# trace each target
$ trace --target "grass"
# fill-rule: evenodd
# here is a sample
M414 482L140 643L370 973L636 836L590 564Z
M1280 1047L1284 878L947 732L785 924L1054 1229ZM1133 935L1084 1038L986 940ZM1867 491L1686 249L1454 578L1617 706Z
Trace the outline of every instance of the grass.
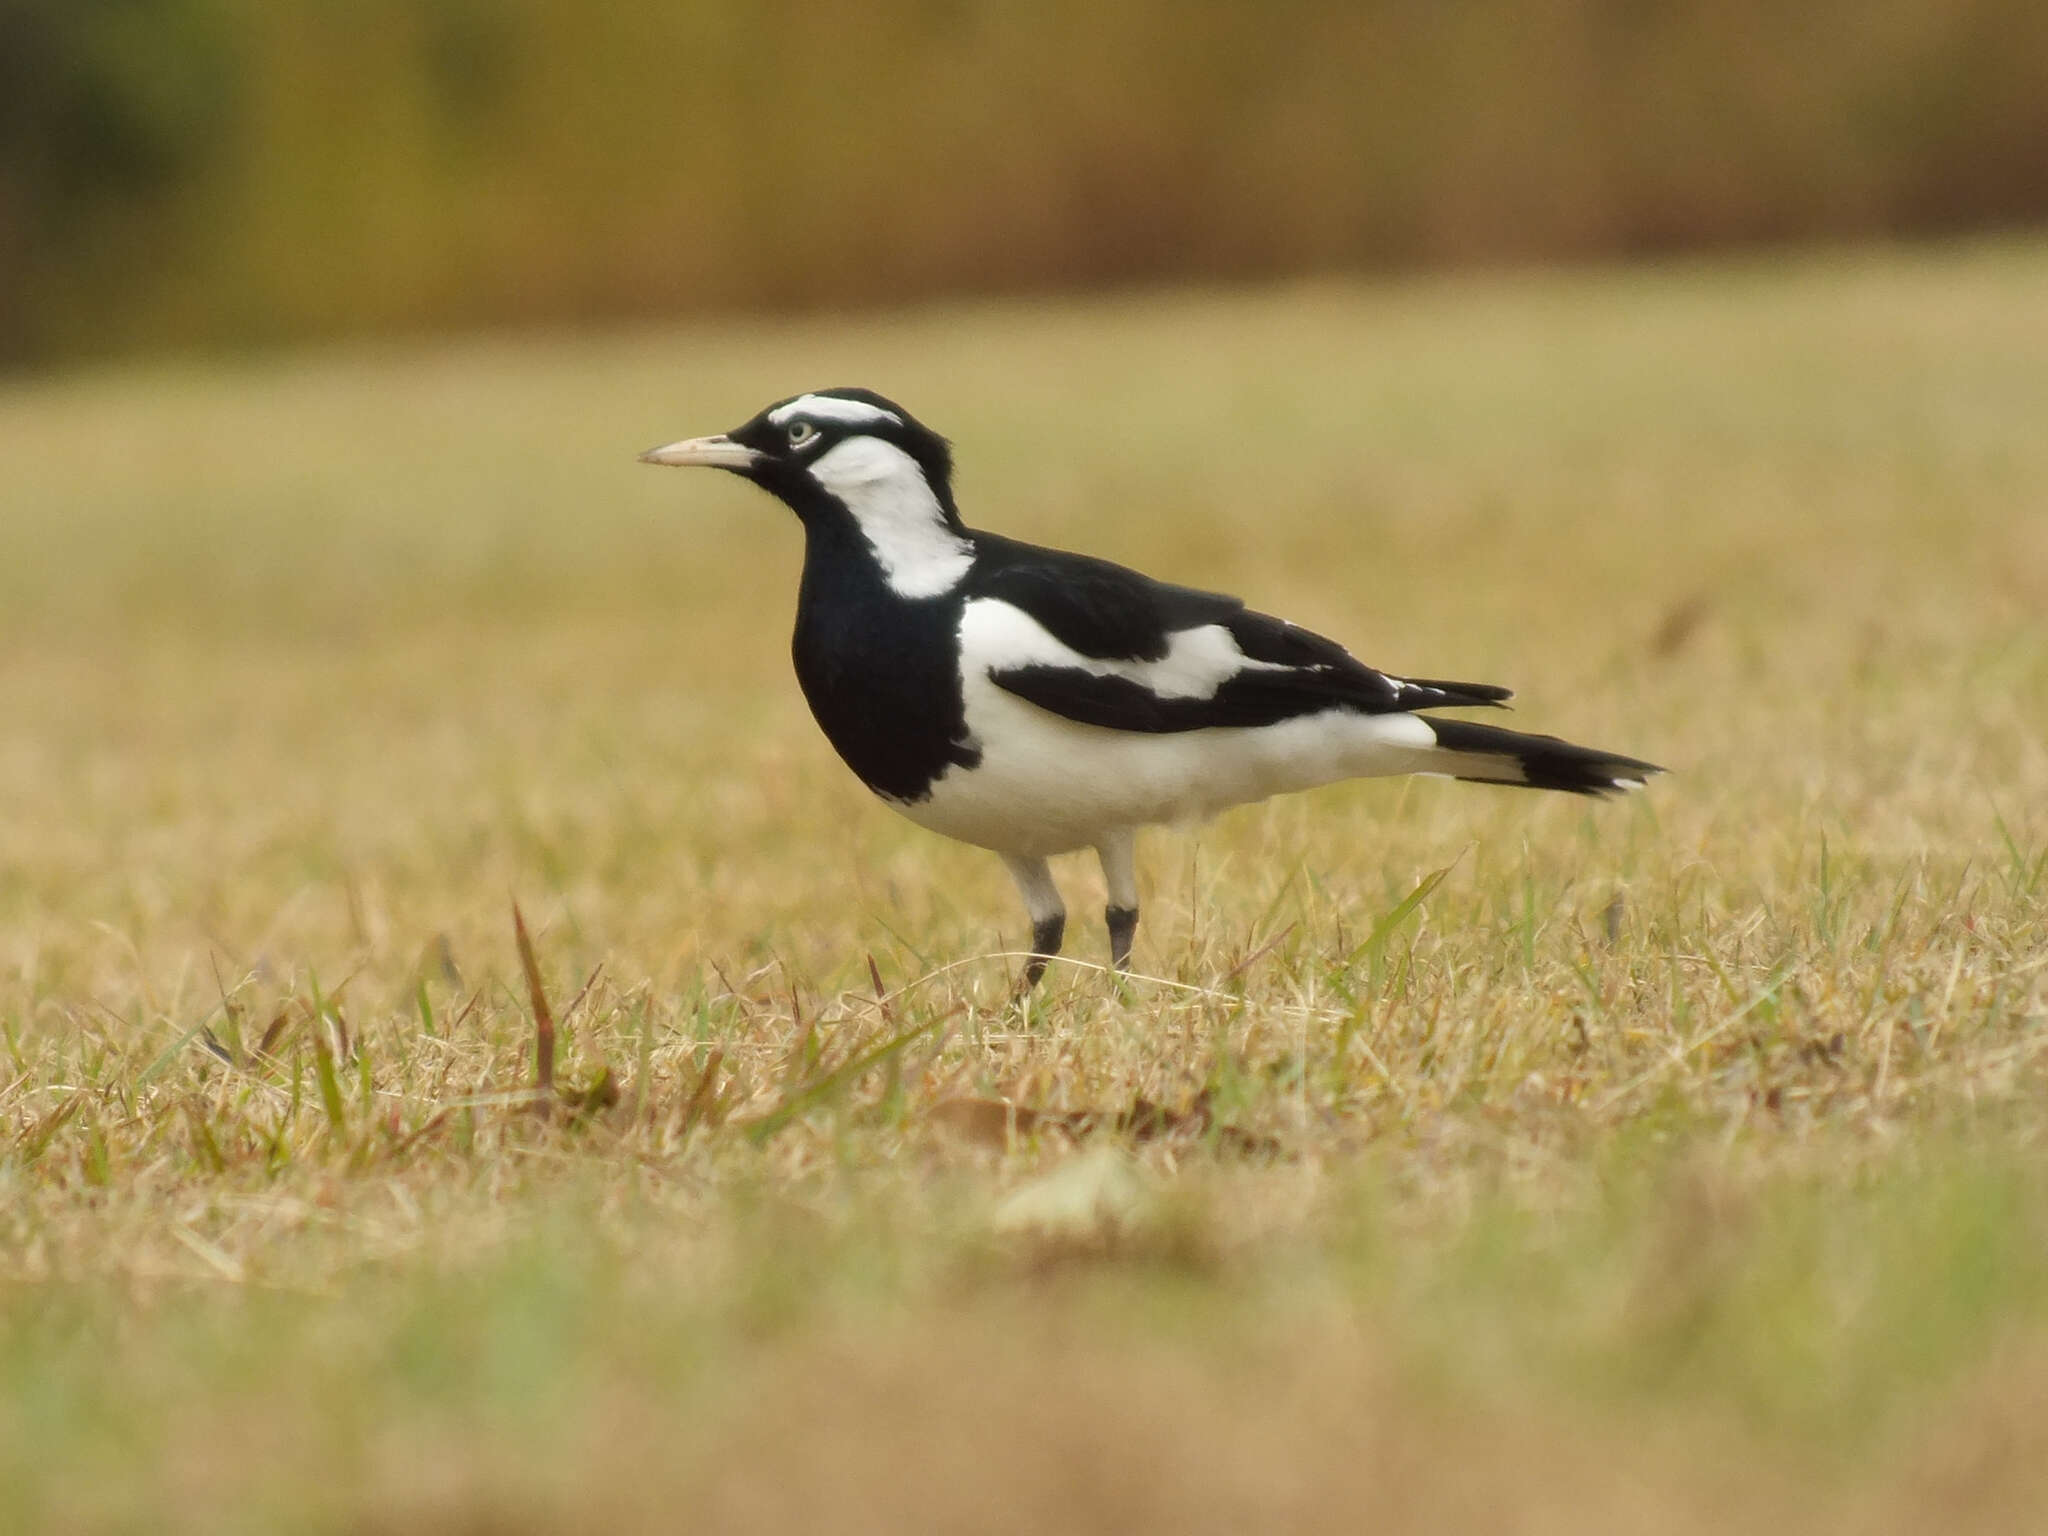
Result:
M7 385L0 406L0 1307L0 1497L18 1529L335 1530L908 1527L1470 1529L2018 1530L2039 1519L2048 1203L2042 1160L2048 885L2048 246L2021 243L1783 262L957 308L845 321L351 351L232 365L158 364ZM931 839L865 800L809 725L782 650L798 547L786 515L737 484L635 467L645 443L729 425L792 389L856 380L893 393L957 438L970 519L1248 593L1397 668L1514 683L1524 723L1672 764L1649 795L1598 807L1421 781L1343 786L1148 838L1137 977L1113 984L1092 921L1028 1007L1007 1001L1024 923L996 860ZM1078 916L1102 898L1079 860L1061 873ZM553 1040L553 1094L535 1093L539 1017Z

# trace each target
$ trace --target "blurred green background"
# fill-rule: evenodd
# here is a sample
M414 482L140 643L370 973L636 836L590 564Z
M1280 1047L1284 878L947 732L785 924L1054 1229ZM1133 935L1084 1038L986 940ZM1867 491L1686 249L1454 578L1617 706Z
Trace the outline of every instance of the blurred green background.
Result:
M1260 4L957 0L582 0L0 0L0 360L16 364L166 345L231 346L341 333L903 301L944 294L1624 253L1703 245L1905 234L2036 222L2048 216L2048 6L2037 0L1752 0L1661 4L1649 0L1267 0Z

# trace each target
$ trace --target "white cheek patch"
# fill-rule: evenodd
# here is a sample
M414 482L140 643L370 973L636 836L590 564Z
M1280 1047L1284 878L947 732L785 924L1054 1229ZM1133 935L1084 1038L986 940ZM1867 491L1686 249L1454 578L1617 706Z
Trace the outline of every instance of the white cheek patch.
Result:
M953 589L973 563L973 547L950 523L916 460L893 444L871 436L844 439L810 464L808 472L821 487L846 507L875 554L889 588L901 597L932 597Z
M786 425L791 418L802 416L818 420L830 420L856 425L871 425L883 423L902 425L902 418L895 413L864 402L831 396L803 395L777 407L768 413L768 420L776 426Z
M1061 667L1100 677L1122 677L1165 699L1211 699L1228 679L1247 671L1290 671L1286 665L1247 659L1225 626L1212 624L1172 633L1167 655L1155 662L1087 657L1061 642L1025 611L1009 603L987 597L970 602L964 608L960 629L963 669L972 674L1035 665Z

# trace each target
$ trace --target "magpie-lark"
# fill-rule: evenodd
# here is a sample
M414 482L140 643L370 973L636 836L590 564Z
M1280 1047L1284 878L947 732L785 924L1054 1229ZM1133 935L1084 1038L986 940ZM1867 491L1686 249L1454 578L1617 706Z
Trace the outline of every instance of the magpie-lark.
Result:
M726 468L781 498L802 521L806 546L792 642L796 675L817 722L847 765L876 794L920 826L1000 854L1017 883L1034 927L1026 983L1035 982L1062 943L1066 914L1047 856L1094 847L1106 878L1112 962L1127 967L1139 914L1133 843L1138 829L1353 777L1420 773L1592 795L1640 787L1656 765L1542 736L1417 712L1503 704L1511 690L1491 685L1400 678L1364 666L1339 644L1221 595L1156 581L1122 566L967 528L954 502L950 445L889 400L864 389L831 389L784 399L728 434L678 441L641 455L648 463Z

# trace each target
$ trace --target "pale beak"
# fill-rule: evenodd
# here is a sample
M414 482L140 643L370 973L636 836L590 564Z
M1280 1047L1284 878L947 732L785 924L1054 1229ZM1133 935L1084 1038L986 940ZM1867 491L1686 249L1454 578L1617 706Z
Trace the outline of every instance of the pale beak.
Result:
M703 466L742 470L750 468L762 457L757 451L721 434L713 436L682 440L649 450L639 455L640 462L673 466Z

